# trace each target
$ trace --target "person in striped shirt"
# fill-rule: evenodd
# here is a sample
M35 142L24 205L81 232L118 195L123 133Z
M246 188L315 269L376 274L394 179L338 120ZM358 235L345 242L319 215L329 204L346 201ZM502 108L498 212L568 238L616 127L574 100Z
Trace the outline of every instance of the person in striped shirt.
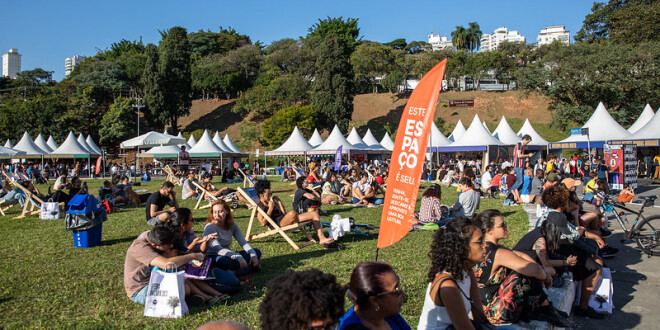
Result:
M532 139L530 135L525 134L520 142L517 143L514 149L513 156L513 164L515 172L516 177L516 181L511 188L510 191L514 196L514 200L520 200L520 195L519 190L523 183L523 172L525 165L525 161L533 155L533 153L525 153L525 147L530 143Z

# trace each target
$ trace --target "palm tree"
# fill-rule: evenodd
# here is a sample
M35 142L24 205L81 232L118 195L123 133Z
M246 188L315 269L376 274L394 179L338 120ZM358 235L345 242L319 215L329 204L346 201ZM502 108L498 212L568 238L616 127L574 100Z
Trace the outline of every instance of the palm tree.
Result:
M480 47L480 41L482 34L479 24L476 22L470 22L467 30L466 31L466 35L468 43L467 49L472 52L478 50Z
M456 26L456 30L451 33L452 39L452 43L456 48L457 49L467 49L467 38L466 40L467 34L467 30L462 26Z

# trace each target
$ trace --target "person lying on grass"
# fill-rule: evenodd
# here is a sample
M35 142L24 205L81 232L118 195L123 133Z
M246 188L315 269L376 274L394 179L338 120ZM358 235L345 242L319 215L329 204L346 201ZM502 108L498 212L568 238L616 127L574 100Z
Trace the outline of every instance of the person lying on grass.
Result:
M295 211L291 211L287 212L281 199L272 195L270 182L266 180L260 180L255 183L255 191L259 197L259 201L258 205L278 226L282 227L297 223L311 221L313 226L317 233L320 245L332 243L334 239L325 237L318 212L307 212L299 214ZM257 218L262 226L270 226L267 220L261 213L257 213Z
M172 263L179 267L194 260L203 261L204 253L192 253L180 255L173 249L175 234L171 229L163 225L159 225L146 232L141 233L133 242L127 251L124 266L124 286L128 297L134 302L144 305L146 299L152 268L166 269L168 264ZM223 294L215 290L203 282L195 283L186 279L184 283L187 302L192 305L207 303L214 303L222 299Z

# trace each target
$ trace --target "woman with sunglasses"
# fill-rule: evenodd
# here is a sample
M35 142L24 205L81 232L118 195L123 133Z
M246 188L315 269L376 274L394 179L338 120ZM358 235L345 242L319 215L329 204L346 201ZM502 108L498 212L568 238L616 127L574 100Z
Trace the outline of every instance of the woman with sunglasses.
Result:
M354 269L350 279L348 297L354 304L340 319L338 330L347 329L411 329L400 313L404 300L404 292L401 288L399 278L390 265L378 262L362 262Z
M543 290L543 285L549 288L552 284L552 276L556 274L554 268L539 265L529 256L521 252L513 251L498 244L499 240L508 238L508 229L501 213L493 208L482 212L475 217L474 222L484 232L485 247L484 260L474 265L473 269L478 285L484 312L489 321L494 324L509 323L515 323L521 320L535 319L548 322L557 327L567 327L571 325L567 314L554 308Z

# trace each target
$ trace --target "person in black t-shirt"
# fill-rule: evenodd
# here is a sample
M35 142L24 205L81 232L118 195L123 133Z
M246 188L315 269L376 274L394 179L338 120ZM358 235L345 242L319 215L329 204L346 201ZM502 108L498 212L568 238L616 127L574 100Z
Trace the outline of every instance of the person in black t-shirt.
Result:
M319 193L315 191L308 189L309 183L306 177L302 176L296 179L296 184L298 188L294 194L293 203L293 208L296 212L301 213L307 212L308 208L314 208L320 211L321 197Z
M146 210L145 208L147 223L154 226L162 222L168 221L171 213L175 211L179 207L175 196L176 194L174 190L174 184L166 180L163 184L160 190L150 195L146 202ZM172 206L166 210L163 208L167 205Z

